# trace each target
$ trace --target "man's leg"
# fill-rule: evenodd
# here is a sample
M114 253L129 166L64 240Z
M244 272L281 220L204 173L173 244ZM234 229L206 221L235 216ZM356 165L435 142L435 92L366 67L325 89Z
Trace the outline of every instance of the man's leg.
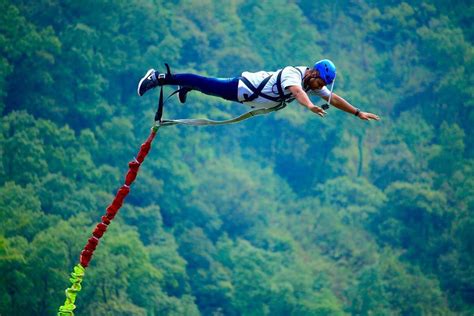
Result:
M171 76L168 84L174 85L178 85L186 89L195 90L199 91L205 94L220 97L227 100L233 101L237 101L238 82L238 78L218 78L206 77L198 75L192 74L176 74Z
M238 101L237 97L238 83L238 78L214 78L201 76L193 74L160 74L152 69L150 69L144 77L140 81L138 88L138 94L141 96L149 90L157 86L166 85L177 85L183 88L183 93L181 94L180 99L185 99L186 93L191 90L197 90L205 94L220 97L232 101Z

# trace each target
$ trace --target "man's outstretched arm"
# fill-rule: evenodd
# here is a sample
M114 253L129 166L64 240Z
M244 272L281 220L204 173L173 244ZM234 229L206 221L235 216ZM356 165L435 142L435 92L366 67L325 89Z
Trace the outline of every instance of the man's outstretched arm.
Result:
M326 113L323 109L313 104L307 94L302 88L301 86L295 86L297 85L293 86L289 86L288 88L297 101L303 106L304 106L314 113L319 115L319 116L323 117Z
M333 92L331 99L331 105L332 105L339 109L352 114L357 115L360 119L367 120L380 120L380 117L372 113L360 111L360 110L352 105L343 98L334 93ZM330 97L322 97L328 102L329 98Z

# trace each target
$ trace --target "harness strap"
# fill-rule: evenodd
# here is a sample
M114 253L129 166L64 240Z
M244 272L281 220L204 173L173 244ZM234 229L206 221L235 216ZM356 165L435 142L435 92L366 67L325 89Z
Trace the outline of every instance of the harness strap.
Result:
M281 85L281 77L283 72L286 68L286 67L282 69L278 74L276 83L278 92L281 99L286 100L291 97L292 94L290 93L285 95L285 94ZM296 66L295 68L297 69Z
M155 114L155 122L161 121L163 113L164 102L166 102L172 95L178 92L179 91L176 91L167 98L166 101L163 100L163 85L161 85L160 88L160 93L157 110ZM167 71L167 75L170 76L171 76L171 71L169 66L166 62L165 64Z
M160 89L160 93L157 110L155 114L155 122L160 121L161 121L163 113L163 108L164 104L163 97L163 86L161 86Z
M240 77L239 79L243 81L246 86L253 92L253 94L249 96L245 93L244 96L245 100L242 102L248 102L252 101L260 96L270 100L273 101L278 102L279 97L274 97L266 95L267 94L262 93L262 91L270 79L271 79L272 75L269 76L268 76L259 84L257 88L256 89L248 79L244 77Z
M187 89L186 87L181 87L170 94L164 101L163 97L163 86L165 85L161 85L160 88L160 94L156 113L155 114L155 122L160 122L162 118L163 114L164 103L166 103L170 98L178 93ZM167 71L167 75L171 77L171 73L169 65L166 62L165 64Z
M291 92L290 94L286 95L286 100L285 102L289 103L295 100L294 96L293 98ZM299 68L296 67L292 67L294 68L299 72L302 79L302 81L304 76L302 72ZM280 77L279 85L281 88L281 79ZM282 92L284 91L282 90L281 90ZM307 92L307 90L304 91ZM277 79L278 81L278 78ZM304 90L304 87L303 88Z
M284 108L287 105L284 101L276 106L269 108L254 109L234 118L226 120L219 121L207 119L186 119L164 120L160 120L158 123L159 126L184 125L195 126L218 125L222 125L236 123L245 120L254 116L261 115L280 110Z

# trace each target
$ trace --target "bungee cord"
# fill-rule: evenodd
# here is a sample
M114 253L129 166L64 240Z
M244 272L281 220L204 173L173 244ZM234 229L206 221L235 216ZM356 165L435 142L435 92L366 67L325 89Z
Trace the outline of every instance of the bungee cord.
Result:
M80 254L80 262L73 269L70 280L71 286L65 290L66 299L63 305L59 307L58 316L72 316L76 307L75 302L78 295L82 288L81 282L82 282L87 268L98 245L100 240L123 204L124 200L130 191L130 187L136 178L140 167L151 149L151 145L160 126L156 123L152 128L150 134L145 142L141 146L136 158L129 162L129 169L125 177L124 184L119 188L113 201L106 209L106 214L101 217L101 221L96 226L86 244Z

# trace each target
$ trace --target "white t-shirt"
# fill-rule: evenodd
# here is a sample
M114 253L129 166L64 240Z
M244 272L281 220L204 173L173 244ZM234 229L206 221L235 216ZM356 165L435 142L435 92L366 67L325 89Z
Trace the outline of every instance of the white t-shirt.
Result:
M281 69L274 72L270 72L262 71L254 73L248 72L243 72L242 77L246 78L256 89L262 81L269 76L272 76L263 89L262 93L272 97L279 97L278 90L276 83L278 74ZM298 85L303 87L303 82L302 82L305 72L308 68L304 66L297 67L285 67L281 76L281 84L284 94L290 94L288 87ZM260 96L252 101L246 102L243 103L256 108L267 108L275 106L279 104L279 102L272 101ZM251 96L253 93L242 80L239 80L238 89L238 101L245 101L244 95ZM329 97L330 93L329 89L325 85L322 89L312 91L310 90L306 92L309 94L314 94L321 97Z

